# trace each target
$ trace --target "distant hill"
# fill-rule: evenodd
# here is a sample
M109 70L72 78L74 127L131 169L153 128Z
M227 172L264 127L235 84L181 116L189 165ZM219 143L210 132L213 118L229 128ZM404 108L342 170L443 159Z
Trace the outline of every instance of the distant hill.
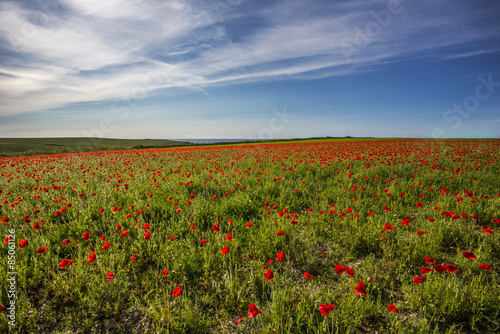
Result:
M38 155L59 154L83 152L98 151L121 150L155 148L161 148L183 146L189 144L188 142L177 141L156 139L120 139L78 137L74 138L0 138L0 157Z

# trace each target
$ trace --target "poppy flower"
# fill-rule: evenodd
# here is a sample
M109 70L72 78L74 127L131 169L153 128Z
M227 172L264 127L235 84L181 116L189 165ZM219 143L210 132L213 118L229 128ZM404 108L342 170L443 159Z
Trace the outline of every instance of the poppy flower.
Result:
M196 229L196 226L195 225L191 225L190 229L192 230Z
M405 218L401 223L402 225L407 226L412 220L409 218Z
M355 274L354 269L350 268L347 268L346 271L349 276L354 277Z
M125 237L128 233L130 231L127 230L125 230L120 233L121 237Z
M383 227L382 231L387 231L389 232L393 230L395 228L389 224L385 223L384 225L384 229Z
M137 257L136 253L134 253L133 257L129 258L130 261L132 261L136 259Z
M334 309L335 304L331 303L333 304L320 304L320 305L319 309L321 314L325 316L328 316L329 312Z
M84 236L81 238L85 241L91 240L90 239L90 233L86 231L85 233L84 231Z
M206 239L202 239L201 242L202 245L206 244L207 240Z
M214 225L213 224L211 228L213 232L218 232L220 231L219 224L220 223L218 223Z
M113 273L110 271L111 272L107 272L106 276L107 276L106 278L108 282L109 282L113 281L115 277Z
M32 228L35 229L41 229L41 225L37 222L35 222Z
M265 274L264 273L266 279L268 280L272 280L274 277L274 275L272 271L270 270L272 269L268 269Z
M151 231L147 231L144 235L144 239L146 240L150 240Z
M341 275L343 272L347 270L347 267L340 265L336 264L338 265L335 265L335 270L337 273L337 274Z
M432 257L428 258L430 257L424 257L425 263L428 264L435 264L435 259Z
M276 261L281 261L284 257L284 252L278 252L277 254Z
M221 252L224 256L227 252L228 253L229 250L227 246L226 245L222 248Z
M95 261L96 257L96 253L91 253L93 254L90 254L86 261L90 264L91 263L94 261Z
M247 315L250 318L255 318L258 314L262 313L256 306L256 305L252 303L252 304L249 305L249 311Z
M230 220L228 220L228 225L233 225L233 222Z
M177 286L179 287L177 287L172 291L172 295L174 298L179 296L180 294L181 296L182 291L181 287Z
M434 269L433 268L421 267L421 271L423 275L424 274L434 271Z
M175 237L173 234L170 238L171 242L172 241L176 238Z
M417 285L422 282L424 281L424 277L422 276L417 276L419 277L415 277L414 280L415 285Z
M252 222L248 222L246 225L247 230L248 229L252 227Z
M399 311L391 302L388 307L388 309L390 312L399 313Z
M305 272L303 276L310 281L310 280L314 279L314 276L310 274L307 272Z
M447 264L444 266L447 272L449 273L453 273L457 271L458 269L455 265Z
M228 241L232 241L235 239L232 239L232 237L231 233L228 233L226 236L226 240Z
M360 281L356 287L354 288L355 290L355 295L361 295L366 296L366 292L365 285L363 281Z
M105 235L102 235L100 239L101 241L105 240Z
M243 319L242 315L241 317L240 315L237 319L236 317L236 321L238 324L241 323L241 322Z
M490 270L493 268L489 265L485 264L483 264L479 265L480 268L484 270Z
M63 246L69 243L70 241L70 239L66 239L62 241L62 244Z
M21 240L18 244L21 249L28 245L28 243L29 243L27 239L23 239L25 240Z
M66 267L70 265L75 261L71 259L64 259L60 262L59 266L61 269Z
M165 277L169 274L169 270L165 269L162 271L163 276Z
M442 273L447 269L443 266L439 264L437 265L435 265L434 268L437 272L441 274Z
M1 313L7 308L2 305L0 305L0 313Z
M420 235L426 234L426 232L422 231L417 231L417 234Z
M284 232L280 230L277 232L278 237L279 236L284 235Z
M468 259L468 260L472 260L476 259L476 257L472 251L465 251L461 254L464 254L462 255Z
M121 230L121 225L119 224L116 225L116 230Z
M145 231L149 230L150 226L150 224L149 223L145 223L143 226L143 228Z
M104 250L108 250L108 249L111 244L110 242L105 242L102 247Z
M42 247L37 250L37 254L40 255L43 253L48 251L47 247Z

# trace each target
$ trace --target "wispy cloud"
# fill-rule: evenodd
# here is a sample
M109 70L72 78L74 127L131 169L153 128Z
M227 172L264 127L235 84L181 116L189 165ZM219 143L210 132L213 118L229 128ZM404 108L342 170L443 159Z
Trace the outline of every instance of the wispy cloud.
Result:
M472 56L497 50L485 47L450 54L450 48L488 41L498 35L498 25L490 24L495 12L480 8L465 1L401 1L396 12L385 17L380 13L388 13L387 1L312 2L296 1L261 2L245 1L221 1L207 3L203 1L117 1L96 1L61 0L50 7L41 7L40 3L9 1L0 4L0 116L64 106L73 103L111 100L163 89L176 88L198 91L208 95L206 90L213 85L292 78L317 78L340 75L366 70L368 66L397 59L432 54L442 60ZM346 45L355 45L357 52L346 57ZM378 24L379 30L370 32Z

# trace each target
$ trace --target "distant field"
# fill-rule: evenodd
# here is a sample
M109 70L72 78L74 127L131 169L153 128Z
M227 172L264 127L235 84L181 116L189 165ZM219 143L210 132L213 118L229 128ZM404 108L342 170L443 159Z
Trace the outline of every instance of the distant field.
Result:
M156 139L120 139L76 137L74 138L0 138L0 157L28 156L75 153L121 150L144 149L169 148L191 146L238 146L256 144L269 144L331 142L396 140L413 140L411 138L385 138L363 137L326 137L304 138L240 141L202 144L203 143L191 143L187 141L180 141ZM443 140L447 141L464 140L472 140L470 139L421 139L415 138L414 140ZM477 140L496 140L494 139L482 138Z
M59 154L81 152L121 150L148 148L161 148L186 145L187 142L153 139L125 139L93 138L77 138L0 138L0 157L30 155L38 155Z

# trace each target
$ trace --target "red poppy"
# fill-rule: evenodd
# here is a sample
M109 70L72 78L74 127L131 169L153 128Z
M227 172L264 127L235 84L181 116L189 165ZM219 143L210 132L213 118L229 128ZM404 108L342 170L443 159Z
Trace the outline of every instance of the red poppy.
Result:
M162 271L162 273L164 277L168 275L169 274L169 270L165 269Z
M134 253L133 257L129 258L130 261L132 261L136 259L137 257L136 253Z
M149 223L145 223L143 226L143 229L147 231L148 229L149 231L150 225Z
M347 270L347 267L340 265L336 264L338 265L335 265L335 270L337 273L337 274L341 275L343 272Z
M250 318L255 318L258 314L262 313L256 306L256 305L252 303L252 304L249 305L249 311L247 315Z
M402 225L407 226L412 220L409 218L405 218L401 223Z
M146 240L150 240L151 231L147 231L144 235L144 239Z
M111 244L110 242L105 242L102 247L104 250L108 250L108 249Z
M41 225L37 222L35 222L32 228L35 229L41 229Z
M37 250L37 254L40 255L43 253L48 251L47 247L42 247Z
M192 230L196 229L196 226L195 225L191 225L190 229Z
M102 235L100 239L101 241L104 240L105 240L105 235Z
M383 227L382 231L387 231L389 232L393 230L395 228L389 224L385 223L384 225L384 229Z
M233 222L230 220L228 220L228 225L233 225Z
M226 245L222 248L221 252L224 256L227 252L228 253L229 250L227 246Z
M109 282L113 281L115 277L113 273L111 272L107 272L106 276L107 274L107 277L106 278L108 282Z
M453 273L457 271L459 269L455 266L450 264L447 264L444 266L447 272L449 273Z
M62 241L62 244L63 246L69 243L70 241L70 239L66 239Z
M421 271L423 275L424 274L434 271L434 269L433 268L421 267Z
M426 232L422 231L417 231L417 234L420 235L426 234Z
M438 264L434 266L434 268L437 272L441 274L442 273L447 269L443 266L439 264Z
M0 313L1 313L7 308L2 305L0 305Z
M303 276L310 281L310 280L314 279L314 276L310 274L307 272L305 272Z
M399 313L399 311L391 302L388 307L388 309L390 312Z
M247 230L248 229L252 227L252 222L248 222L246 225Z
M21 249L28 245L28 243L29 243L27 239L23 239L25 240L21 240L18 244Z
M232 239L232 237L231 233L228 233L226 236L226 240L228 241L232 241L235 239Z
M214 225L213 224L211 228L213 232L218 232L220 231L219 224L220 223L218 223Z
M206 244L207 240L206 239L202 239L201 242L202 245Z
M355 295L361 295L366 296L366 292L365 285L363 281L360 281L356 287L354 288L355 290Z
M277 232L278 237L279 236L284 235L284 232L280 230Z
M237 319L236 317L236 321L238 324L241 323L241 322L243 319L242 315L241 317L240 315Z
M284 252L278 252L277 255L276 261L277 259L277 261L281 261L284 257Z
M425 263L428 264L435 264L435 259L433 257L427 258L429 257L424 257Z
M130 231L127 230L125 230L120 233L121 237L125 237L128 233Z
M331 303L333 304L320 304L320 306L319 308L322 315L327 316L328 316L329 312L334 309L335 304Z
M272 280L274 277L274 275L272 271L270 270L272 269L268 269L265 274L264 273L266 279L268 280Z
M174 298L179 296L180 294L181 296L182 291L181 287L177 286L179 287L177 287L172 291L172 295Z
M176 238L175 237L173 234L170 238L171 242L172 241Z
M91 240L90 239L90 233L86 231L85 233L84 231L84 236L81 238L85 241Z
M116 230L121 230L121 225L119 224L116 225Z
M422 276L417 276L419 277L415 277L414 280L415 285L417 285L422 282L424 281L424 277Z
M422 207L423 207L423 204L421 202L417 202L416 205L417 208Z
M347 268L346 271L349 276L354 277L355 274L354 269L350 268Z
M486 264L483 264L479 265L480 268L484 270L491 270L492 268L492 266Z
M91 263L94 261L95 261L96 257L96 253L91 253L93 254L90 254L86 261L90 264Z
M462 255L468 259L468 260L472 260L476 259L476 257L472 251L465 251L461 254L464 254Z
M59 266L60 268L64 268L70 265L75 261L71 259L64 259L60 262Z

